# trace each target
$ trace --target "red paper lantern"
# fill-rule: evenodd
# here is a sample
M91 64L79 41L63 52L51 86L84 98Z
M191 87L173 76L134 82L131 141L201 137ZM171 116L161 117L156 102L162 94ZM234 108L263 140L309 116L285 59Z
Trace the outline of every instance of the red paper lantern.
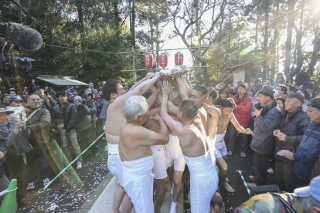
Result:
M147 69L151 69L153 66L153 56L150 54L146 54L144 57L144 65Z
M177 52L175 55L175 64L176 66L184 64L183 63L183 54L181 52Z
M168 64L168 58L167 54L163 53L159 55L158 58L158 62L160 67L165 68Z

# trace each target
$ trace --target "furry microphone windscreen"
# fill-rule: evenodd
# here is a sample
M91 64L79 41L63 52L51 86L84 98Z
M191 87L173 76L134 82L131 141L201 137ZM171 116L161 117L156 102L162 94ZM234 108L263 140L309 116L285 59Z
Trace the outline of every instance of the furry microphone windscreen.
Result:
M6 41L11 42L15 46L19 47L24 50L30 51L34 51L39 49L42 45L43 41L41 34L36 30L26 26L16 23L9 23L6 28L5 37Z

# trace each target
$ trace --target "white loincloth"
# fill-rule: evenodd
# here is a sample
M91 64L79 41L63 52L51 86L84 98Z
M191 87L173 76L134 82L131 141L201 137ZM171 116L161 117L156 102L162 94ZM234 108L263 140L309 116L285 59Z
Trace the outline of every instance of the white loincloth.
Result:
M117 179L119 184L123 187L123 169L120 157L118 146L118 144L114 144L108 143L108 160L107 165L109 170Z
M165 154L163 147L163 145L153 145L155 146L150 146L152 150L154 159L154 166L152 171L154 174L154 178L157 179L163 179L167 177L167 172L166 170L167 168Z
M191 211L193 213L205 213L210 212L210 202L217 189L218 183L218 176L215 168L215 164L213 163L210 154L209 150L207 153L201 156L197 157L190 157L184 156L187 165L190 172L190 189Z
M169 133L169 141L167 145L166 143L166 151L165 151L167 167L172 167L170 166L174 165L174 170L179 171L184 171L185 165L185 161L181 148L179 144L179 138L176 136L170 135Z
M225 133L223 134L216 134L216 145L215 143L216 151L215 156L216 158L220 158L227 155L227 149L224 139Z
M152 168L154 167L154 159L152 155L147 157L139 158L140 159L129 161L122 161L123 169L123 182L124 188L126 192L131 199L132 204L133 202L134 208L136 213L154 213L153 198L153 184L154 176L152 172Z

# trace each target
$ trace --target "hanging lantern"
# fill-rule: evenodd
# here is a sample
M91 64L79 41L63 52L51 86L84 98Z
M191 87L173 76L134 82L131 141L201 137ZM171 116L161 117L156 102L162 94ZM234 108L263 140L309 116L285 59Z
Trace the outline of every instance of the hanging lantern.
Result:
M168 64L168 58L167 54L163 53L161 54L160 54L158 58L158 62L160 67L165 68Z
M178 66L183 64L183 54L181 52L177 52L175 55L175 65Z
M147 69L151 69L153 66L153 56L150 54L146 54L144 57L144 65Z

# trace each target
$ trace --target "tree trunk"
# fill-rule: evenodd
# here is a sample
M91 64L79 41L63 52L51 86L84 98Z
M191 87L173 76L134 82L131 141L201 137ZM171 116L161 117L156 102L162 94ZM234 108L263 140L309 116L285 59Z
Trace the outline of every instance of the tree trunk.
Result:
M288 2L288 21L287 32L287 36L285 46L285 57L284 66L284 70L286 74L290 71L291 55L292 37L293 30L294 24L294 18L295 18L294 14L294 10L296 2L296 0L291 0L289 1Z
M268 56L268 47L269 27L268 28L269 22L269 0L265 0L265 15L264 32L264 48L265 60L263 64L263 79L265 79L267 78L268 68L268 61L269 63Z
M320 37L320 32L319 25L317 25L315 31L315 38L313 43L314 43L312 55L307 71L307 74L308 72L310 76L312 76L314 71L314 68L319 59L320 44L320 40L319 35Z
M279 39L278 21L276 21L276 23L274 25L274 34L273 43L271 51L271 65L270 69L271 73L271 76L275 76L275 72L277 68L277 54ZM275 17L277 17L279 13L279 3L280 2L276 1L276 6L275 4L276 9L275 13Z

